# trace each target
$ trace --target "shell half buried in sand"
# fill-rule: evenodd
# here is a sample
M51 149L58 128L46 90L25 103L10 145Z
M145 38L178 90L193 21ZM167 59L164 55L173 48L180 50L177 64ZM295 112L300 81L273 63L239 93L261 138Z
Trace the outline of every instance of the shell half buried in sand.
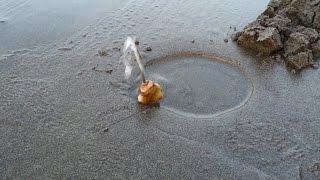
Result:
M141 104L146 105L158 102L160 100L163 98L163 93L161 88L160 85L150 80L145 81L147 82L141 84L139 88L138 102Z

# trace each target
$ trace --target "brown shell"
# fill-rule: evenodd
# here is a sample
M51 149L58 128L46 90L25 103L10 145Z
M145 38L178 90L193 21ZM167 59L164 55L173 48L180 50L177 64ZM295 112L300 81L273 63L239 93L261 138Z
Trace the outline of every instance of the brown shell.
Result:
M142 83L139 88L139 94L144 95L146 95L150 94L153 89L154 91L154 82L152 81L147 80L146 83Z
M145 105L157 102L163 98L163 95L162 90L159 84L155 83L152 81L148 80L146 83L142 83L139 88L138 102Z

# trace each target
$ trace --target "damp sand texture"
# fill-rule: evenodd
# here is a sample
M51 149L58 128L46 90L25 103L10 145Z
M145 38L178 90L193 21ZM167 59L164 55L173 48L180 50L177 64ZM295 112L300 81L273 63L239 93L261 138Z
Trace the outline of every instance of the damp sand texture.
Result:
M229 39L235 29L241 30L266 9L269 0L178 0L131 0L117 8L92 19L77 31L35 48L30 48L0 59L0 179L228 179L308 179L315 180L319 179L320 145L320 70L307 69L299 74L293 75L281 64L245 51ZM171 97L165 95L163 103L160 107L140 107L130 93L130 85L123 83L124 66L118 64L122 53L121 49L127 36L137 36L142 50L152 49L152 51L145 51L142 55L147 64L179 52L201 52L239 63L242 68L200 58L200 61L179 59L151 65L145 71L150 74L155 73L164 77L173 83L185 78L175 89L180 89L183 93L192 92L201 97L195 90L219 103L216 86L220 86L224 98L228 100L228 94L240 96L228 101L228 107L233 107L245 100L247 89L245 85L251 82L253 88L250 98L240 107L221 115L202 118L196 118L197 113L191 105L184 109L184 102L177 101L183 97ZM200 114L210 113L224 106L218 106L205 98L200 98L205 108ZM198 68L197 71L173 70L167 73L166 67L177 67L180 61L184 67L189 63ZM212 94L198 88L196 76L208 83L203 86L216 91ZM195 116L188 116L170 111L166 107L190 112ZM217 80L230 77L231 85ZM71 50L57 50L61 47L68 47L72 41ZM196 72L203 71L207 76L216 76L205 78ZM207 69L217 68L222 71L211 71ZM175 78L173 71L181 78ZM192 84L185 84L189 78ZM101 49L106 51L101 57ZM170 105L170 98L174 100ZM169 92L170 96L175 92Z

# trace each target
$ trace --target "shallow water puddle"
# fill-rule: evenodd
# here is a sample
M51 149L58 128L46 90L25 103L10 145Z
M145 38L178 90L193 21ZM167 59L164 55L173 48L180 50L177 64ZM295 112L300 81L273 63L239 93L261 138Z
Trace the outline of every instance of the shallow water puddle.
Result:
M243 105L249 98L252 92L252 83L236 66L226 63L214 58L210 59L199 56L190 56L186 57L170 57L151 61L147 64L146 71L146 77L157 82L162 86L165 96L161 103L161 107L184 116L207 117L216 116L230 111Z
M233 65L226 60L221 61L220 58L210 58L199 56L174 56L161 59L153 60L147 63L146 68L146 77L158 83L162 86L164 93L164 98L160 103L161 107L180 115L204 118L215 116L231 111L245 104L250 97L253 87L251 82L237 66ZM137 92L134 91L135 97Z

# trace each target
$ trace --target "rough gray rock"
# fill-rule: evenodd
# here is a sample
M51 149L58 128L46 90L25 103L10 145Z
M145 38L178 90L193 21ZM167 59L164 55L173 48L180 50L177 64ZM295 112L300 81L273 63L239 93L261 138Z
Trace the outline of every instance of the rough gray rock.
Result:
M249 48L267 55L271 54L280 50L283 46L280 35L277 29L272 27L268 27L266 28L262 26L254 26L256 27L246 29L240 36L237 41L238 43L239 44L247 48Z
M281 32L287 30L289 25L290 25L291 21L290 19L281 15L277 15L271 18L267 18L265 21L265 26L269 27L273 27L277 29Z
M268 6L267 8L262 14L267 16L272 17L275 15L275 8L271 6Z
M312 51L308 50L304 51L294 55L288 56L287 61L288 66L292 68L297 70L301 70L303 68L311 66L314 62L313 63L313 58Z
M319 40L315 43L314 43L311 45L313 54L315 59L316 59L320 58L320 40Z
M319 31L320 31L320 10L318 10L315 15L313 25L313 27Z
M285 56L288 56L296 54L300 52L305 51L307 50L309 45L310 45L310 42L308 41L308 37L301 33L295 32L294 34L293 32L285 43Z
M306 36L306 37L310 43L313 43L317 41L319 37L319 34L315 29L311 28L307 28L303 26L298 26L296 30L296 32L298 32Z
M271 0L266 9L256 20L245 27L238 38L235 38L238 44L246 48L252 49L261 54L269 55L275 53L282 55L289 66L298 70L302 68L310 66L313 62L313 58L317 58L320 57L319 47L320 17L320 0Z
M274 8L278 8L281 4L281 0L271 0L268 5L269 6Z

